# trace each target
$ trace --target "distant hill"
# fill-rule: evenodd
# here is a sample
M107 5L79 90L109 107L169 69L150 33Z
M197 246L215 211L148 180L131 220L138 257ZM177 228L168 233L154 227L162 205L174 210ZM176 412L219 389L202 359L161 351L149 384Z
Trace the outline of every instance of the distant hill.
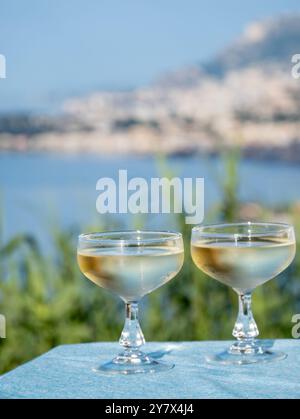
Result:
M204 64L203 68L208 74L222 76L232 70L242 69L251 66L257 65L263 68L263 66L276 66L284 68L289 67L292 55L300 51L300 15L285 15L277 18L273 18L268 20L254 23L248 26L240 39L235 42L223 51L214 59L208 63Z
M284 15L277 17L268 19L250 24L239 38L209 61L198 65L181 69L162 76L159 80L160 85L187 87L197 83L203 76L224 77L228 72L232 71L241 70L250 67L258 67L263 71L267 71L270 69L279 68L285 71L289 71L290 67L291 57L300 51L300 15Z

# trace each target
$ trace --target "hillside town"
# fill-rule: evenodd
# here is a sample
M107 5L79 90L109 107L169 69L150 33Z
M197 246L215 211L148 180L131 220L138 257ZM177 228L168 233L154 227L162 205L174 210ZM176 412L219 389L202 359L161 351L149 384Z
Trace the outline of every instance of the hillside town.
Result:
M129 91L99 91L84 97L67 99L62 105L62 112L55 115L0 115L0 150L114 154L118 153L143 155L161 153L172 155L187 155L195 153L214 154L227 147L240 147L246 156L260 158L277 158L295 161L300 160L300 81L292 77L292 56L300 42L300 17L286 16L281 18L251 24L236 42L209 63L181 69L171 74L164 75L149 86Z

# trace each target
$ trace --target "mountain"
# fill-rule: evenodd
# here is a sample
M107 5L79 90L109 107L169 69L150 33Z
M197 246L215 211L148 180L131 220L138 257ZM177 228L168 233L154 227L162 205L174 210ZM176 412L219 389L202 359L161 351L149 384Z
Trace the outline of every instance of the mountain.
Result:
M290 66L291 58L295 53L299 52L300 42L300 15L285 15L278 18L273 18L266 21L258 22L252 24L248 26L242 36L235 42L223 51L214 59L204 65L205 71L209 74L219 76L223 76L229 71L243 69L252 66L258 66L267 68L270 66L276 66L288 70Z

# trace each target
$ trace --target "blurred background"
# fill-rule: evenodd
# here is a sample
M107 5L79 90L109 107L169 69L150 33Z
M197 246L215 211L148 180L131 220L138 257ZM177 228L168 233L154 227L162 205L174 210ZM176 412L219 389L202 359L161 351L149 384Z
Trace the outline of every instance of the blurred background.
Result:
M184 216L100 216L96 211L96 182L101 177L117 177L119 169L127 169L129 177L177 176L205 178L205 223L227 220L262 220L294 223L298 238L300 233L300 81L292 78L292 56L300 52L300 5L298 0L241 2L230 0L221 6L218 0L203 1L85 0L1 0L0 29L0 53L6 56L8 77L0 81L0 311L7 319L7 339L0 340L0 374L59 344L118 339L123 323L122 303L83 278L77 266L76 257L77 234L86 231L143 228L177 229L185 233L186 263L180 275L165 287L149 296L142 313L142 324L147 340L173 340L230 339L238 302L233 291L208 278L194 267L189 254L190 226L185 224ZM276 281L271 281L255 292L253 310L263 338L291 338L292 315L300 312L300 256Z

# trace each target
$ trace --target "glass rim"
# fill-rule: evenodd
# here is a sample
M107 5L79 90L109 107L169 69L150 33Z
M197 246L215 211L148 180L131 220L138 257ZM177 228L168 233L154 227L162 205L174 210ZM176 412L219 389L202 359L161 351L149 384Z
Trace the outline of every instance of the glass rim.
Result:
M249 226L258 227L271 227L278 228L272 231L265 230L267 231L254 232L252 236L269 236L273 234L276 235L291 231L295 231L293 225L287 223L273 222L252 222L247 222L221 223L219 223L200 225L193 227L192 233L199 233L203 237L212 237L210 238L219 237L223 238L226 237L232 237L236 236L243 237L248 237L247 232L225 232L221 230L223 229L233 227L245 227ZM216 231L204 231L207 229L216 229ZM217 230L220 229L220 231Z
M177 240L182 239L182 233L173 231L147 230L119 230L114 231L94 232L80 234L78 237L79 244L81 242L99 244L136 244L140 243L142 244L161 243L166 242L170 240ZM140 240L136 239L124 238L117 237L112 239L112 236L125 235L129 235L134 234L151 235L151 234L155 236L151 238L146 238L144 237Z

